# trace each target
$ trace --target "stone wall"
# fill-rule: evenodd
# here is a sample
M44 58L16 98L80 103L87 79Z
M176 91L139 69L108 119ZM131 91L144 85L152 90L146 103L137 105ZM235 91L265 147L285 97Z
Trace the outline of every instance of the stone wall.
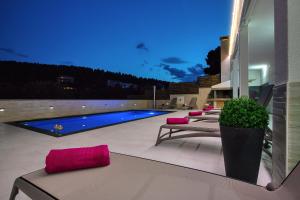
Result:
M287 117L287 142L288 146L287 151L287 173L289 173L296 165L300 160L300 106L300 82L292 82L288 84L287 88L288 92Z
M205 103L207 103L208 96L211 90L211 88L199 88L198 90L198 94L170 94L170 99L177 97L178 101L177 99L178 108L179 108L184 104L190 105L189 104L190 102L193 97L197 97L197 107L198 109L202 109L203 108ZM183 102L179 102L182 98L183 100Z
M96 113L116 111L134 109L153 109L153 100L0 100L0 122L7 122L23 120L27 120L43 118L48 118L66 116L75 115ZM161 100L157 100L155 105L159 106L167 101Z
M205 88L210 87L214 85L219 84L221 81L220 74L216 74L218 75L211 75L200 77L199 76L197 82L199 86L199 87L203 87Z

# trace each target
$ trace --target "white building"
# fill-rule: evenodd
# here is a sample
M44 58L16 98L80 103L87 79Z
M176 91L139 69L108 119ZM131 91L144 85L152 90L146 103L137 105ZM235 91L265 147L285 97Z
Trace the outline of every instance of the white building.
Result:
M271 113L273 136L272 161L273 165L272 178L274 184L279 184L300 159L300 57L300 0L235 0L234 4L231 28L229 51L231 84L234 97L247 96L255 97L260 93L263 85L274 85L273 90L273 99L268 107Z

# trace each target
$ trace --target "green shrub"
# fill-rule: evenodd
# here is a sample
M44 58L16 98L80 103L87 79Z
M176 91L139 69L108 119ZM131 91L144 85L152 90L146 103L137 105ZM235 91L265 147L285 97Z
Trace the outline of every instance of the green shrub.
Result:
M259 128L266 129L268 125L269 120L269 116L267 110L266 112L266 108L258 104L253 100L245 97L241 97L243 98L233 99L231 100L226 102L223 108L219 119L220 125L229 127L248 128Z

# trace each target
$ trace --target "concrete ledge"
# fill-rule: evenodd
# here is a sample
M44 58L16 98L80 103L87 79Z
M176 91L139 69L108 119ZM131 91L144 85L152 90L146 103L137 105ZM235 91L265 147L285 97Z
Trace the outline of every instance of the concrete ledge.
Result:
M153 108L153 100L0 100L0 122L5 122L34 119L66 116L75 115L96 113L116 111L124 110L137 109L149 109ZM165 102L165 100L158 100L155 104L159 105Z

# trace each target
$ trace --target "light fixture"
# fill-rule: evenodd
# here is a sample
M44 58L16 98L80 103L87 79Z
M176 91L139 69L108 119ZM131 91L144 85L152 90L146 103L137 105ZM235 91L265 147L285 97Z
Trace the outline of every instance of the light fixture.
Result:
M134 105L135 106L137 106L136 102Z
M232 15L231 28L230 32L229 49L229 55L231 56L233 53L235 46L235 44L239 29L241 18L242 10L244 2L244 0L234 0L233 11Z
M81 106L83 110L84 109L86 108L86 105L83 105Z
M52 110L54 109L54 106L50 106L49 109Z
M264 81L267 77L268 65L266 64L258 64L260 65L255 65L249 66L249 69L252 70L261 70L262 72L262 77Z
M5 110L5 108L0 108L0 112L4 112Z

